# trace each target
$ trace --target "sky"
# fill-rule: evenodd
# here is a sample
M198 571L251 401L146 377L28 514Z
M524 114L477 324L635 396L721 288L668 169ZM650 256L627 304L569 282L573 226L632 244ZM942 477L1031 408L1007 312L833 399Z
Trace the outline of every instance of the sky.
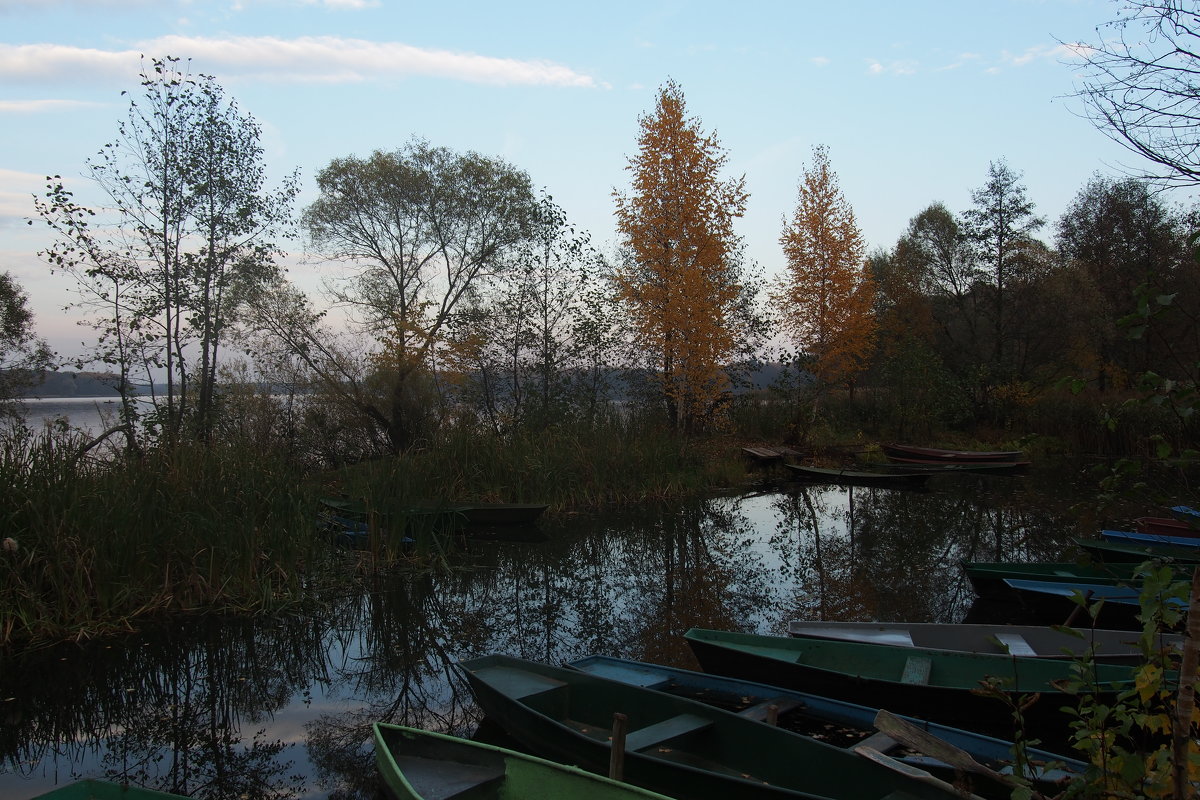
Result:
M866 0L860 2L655 0L594 2L346 0L0 0L0 265L26 289L40 335L65 357L82 353L91 331L77 326L70 277L52 272L36 255L51 242L45 225L26 225L47 175L60 175L85 203L102 202L84 175L86 161L115 136L145 57L190 57L193 71L212 75L261 126L271 184L300 171L299 210L316 199L315 174L335 158L394 149L417 136L435 145L502 158L529 174L603 250L614 243L613 194L628 189L627 159L636 151L639 116L653 111L657 90L670 78L682 87L690 114L728 150L727 176L744 175L750 199L739 229L750 257L769 277L783 266L779 235L815 146L824 145L870 249L892 247L912 217L936 200L961 213L986 179L989 162L1003 158L1018 172L1047 224L1041 238L1053 241L1053 224L1093 174L1119 175L1139 162L1090 124L1072 93L1079 74L1073 43L1099 41L1096 27L1114 18L1119 7L1111 0ZM330 267L304 255L302 240L290 244L290 275L313 293ZM1176 192L1170 202L1191 202Z

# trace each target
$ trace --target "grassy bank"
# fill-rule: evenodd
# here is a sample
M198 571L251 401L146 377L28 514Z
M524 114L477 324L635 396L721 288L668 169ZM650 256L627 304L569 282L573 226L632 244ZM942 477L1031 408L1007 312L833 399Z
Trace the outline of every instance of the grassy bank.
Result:
M235 442L153 449L140 457L115 456L103 461L79 455L85 442L79 435L61 432L11 435L0 443L0 502L5 510L4 547L0 551L0 645L94 635L128 628L148 614L208 609L256 611L309 602L315 579L354 580L362 569L427 563L408 549L375 545L350 557L332 550L329 537L317 528L318 497L337 493L363 500L382 513L430 501L548 502L555 512L590 511L621 503L677 497L743 481L744 467L731 442L690 442L663 431L627 424L591 431L552 430L501 440L464 431L450 433L434 446L333 470L307 472L280 455Z

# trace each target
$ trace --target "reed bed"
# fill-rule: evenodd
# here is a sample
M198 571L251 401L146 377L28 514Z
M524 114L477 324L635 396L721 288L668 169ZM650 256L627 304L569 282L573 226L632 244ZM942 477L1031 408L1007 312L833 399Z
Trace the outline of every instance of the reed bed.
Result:
M450 503L463 501L548 503L554 511L591 511L623 504L676 497L742 482L746 475L738 447L731 439L692 441L661 428L633 421L612 423L600 428L553 428L499 437L481 435L467 428L449 432L435 445L398 456L366 462L340 471L330 484L334 491L364 499L382 511L427 503Z
M142 457L103 462L81 459L79 435L49 430L40 433L14 432L0 444L0 499L5 510L4 547L0 552L0 643L87 635L129 627L136 618L157 611L208 608L254 610L302 600L306 568L321 545L311 505L298 474L276 461L264 461L255 451L237 447L182 446L151 451Z

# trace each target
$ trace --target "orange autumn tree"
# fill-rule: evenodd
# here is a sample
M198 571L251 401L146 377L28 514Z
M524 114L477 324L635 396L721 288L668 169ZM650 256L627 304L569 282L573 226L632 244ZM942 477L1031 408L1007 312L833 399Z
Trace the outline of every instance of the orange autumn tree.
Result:
M805 171L799 187L798 204L791 220L786 222L780 239L788 267L771 297L780 320L804 361L804 366L816 380L818 393L829 386L852 384L854 377L866 367L876 328L872 307L874 299L873 282L864 268L865 244L851 208L842 195L835 174L831 171L826 147L817 146L811 168Z
M655 114L641 116L637 155L630 158L627 168L633 175L630 196L615 192L617 227L629 255L614 274L618 295L629 313L639 349L651 360L667 415L677 430L692 432L711 422L713 412L728 396L732 385L725 367L748 337L741 311L749 307L740 257L740 238L733 231L733 220L743 215L747 198L743 177L722 181L718 177L728 158L714 134L704 134L697 119L688 116L681 87L669 80L659 91Z

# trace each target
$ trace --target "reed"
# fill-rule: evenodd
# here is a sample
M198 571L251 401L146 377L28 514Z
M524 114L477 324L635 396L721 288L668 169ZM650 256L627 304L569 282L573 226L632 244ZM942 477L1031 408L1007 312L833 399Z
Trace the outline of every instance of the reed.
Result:
M306 568L320 542L300 476L283 464L241 446L187 446L149 451L145 456L105 463L79 458L81 438L66 431L15 432L0 445L0 495L6 515L7 546L0 554L0 642L81 636L130 626L133 620L153 611L227 607L248 610L301 601Z
M612 420L598 427L556 427L536 431L520 431L506 437L489 436L466 426L447 431L435 446L361 464L339 471L330 484L331 490L367 500L372 507L385 511L426 503L449 503L465 500L504 502L545 502L557 510L594 510L607 506L679 496L742 481L746 472L734 442L723 440L692 440L640 420Z

